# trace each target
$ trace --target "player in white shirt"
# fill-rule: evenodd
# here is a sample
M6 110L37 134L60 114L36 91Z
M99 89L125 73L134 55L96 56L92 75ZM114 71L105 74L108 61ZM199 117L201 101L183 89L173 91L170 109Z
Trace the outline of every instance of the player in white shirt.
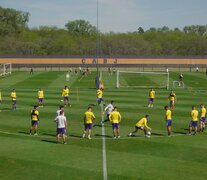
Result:
M60 116L60 111L63 111L63 116L64 114L64 108L61 104L59 107L59 111L58 109L56 113L56 118L59 114Z
M109 121L109 116L112 111L113 111L114 107L113 103L115 102L112 100L111 103L108 104L105 108L103 113L105 113L107 117L107 119L102 121L101 120L101 125L104 125L105 122Z
M63 143L66 144L67 144L66 141L66 136L65 136L67 125L67 120L65 116L64 115L63 116L64 112L65 111L61 110L59 115L55 118L55 122L57 123L57 143L61 142L60 141L60 135L62 134Z

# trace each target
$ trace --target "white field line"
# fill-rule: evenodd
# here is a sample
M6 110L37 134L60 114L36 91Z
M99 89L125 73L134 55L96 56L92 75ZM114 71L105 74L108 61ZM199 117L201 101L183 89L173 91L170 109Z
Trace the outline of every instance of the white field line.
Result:
M102 154L103 168L103 180L107 180L108 179L107 176L107 164L106 151L106 147L105 132L105 128L106 127L102 126ZM102 104L101 107L101 120L104 121L103 106Z

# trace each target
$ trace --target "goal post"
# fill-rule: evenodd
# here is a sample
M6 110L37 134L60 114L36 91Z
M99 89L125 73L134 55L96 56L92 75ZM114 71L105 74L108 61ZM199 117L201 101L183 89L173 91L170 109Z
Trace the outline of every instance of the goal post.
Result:
M164 88L168 90L169 88L169 72L144 72L126 71L117 71L117 80L116 78L117 83L116 84L117 88L123 87L146 88Z
M5 64L0 64L0 76L4 76L12 73L12 67L11 63L7 63Z

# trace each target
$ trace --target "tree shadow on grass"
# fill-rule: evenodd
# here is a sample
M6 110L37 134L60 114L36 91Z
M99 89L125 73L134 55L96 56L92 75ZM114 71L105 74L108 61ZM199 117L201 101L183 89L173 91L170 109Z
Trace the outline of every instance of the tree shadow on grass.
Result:
M96 134L93 136L99 137L103 137L112 138L113 136L108 135Z
M27 131L18 131L18 133L23 134L29 135L29 132Z
M90 106L93 107L97 105L93 103L88 105L89 106Z
M100 124L94 124L93 127L102 127L102 125Z
M56 140L48 140L44 139L40 141L45 142L56 144L58 144Z
M47 133L41 133L44 135L55 137L57 136L55 134Z
M167 136L165 134L155 133L151 133L152 135L161 136Z
M82 138L82 137L83 136L79 135L70 134L69 137Z
M172 131L176 134L185 134L190 130L187 128L179 128L181 129L177 131Z

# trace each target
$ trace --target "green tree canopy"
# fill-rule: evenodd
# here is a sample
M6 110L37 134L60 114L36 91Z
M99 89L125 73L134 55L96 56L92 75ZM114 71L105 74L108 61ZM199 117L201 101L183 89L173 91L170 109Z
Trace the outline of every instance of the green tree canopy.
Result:
M26 28L27 28L27 24L29 20L29 13L27 12L18 11L14 9L8 8L4 8L0 7L0 35L3 36L7 35L11 33L19 33Z
M68 22L65 26L70 33L82 35L92 35L96 33L96 27L91 25L90 22L83 20L76 20L72 21L68 21Z

